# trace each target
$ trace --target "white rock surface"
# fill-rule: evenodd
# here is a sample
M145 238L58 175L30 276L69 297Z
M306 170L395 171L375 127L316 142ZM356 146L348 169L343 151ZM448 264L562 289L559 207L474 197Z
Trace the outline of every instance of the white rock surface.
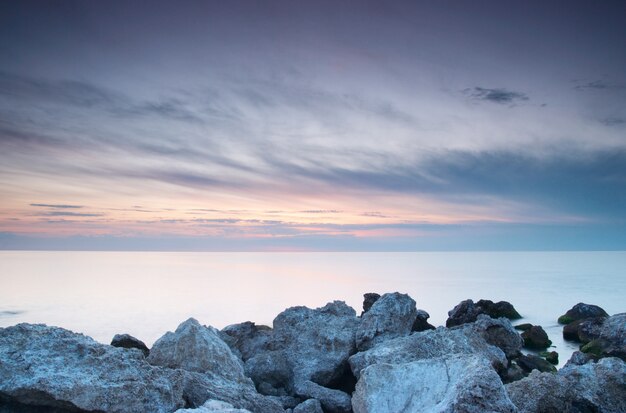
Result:
M191 409L179 409L174 413L252 413L248 410L242 409L238 409L234 407L230 404L225 402L214 400L209 400L201 406L197 408Z
M448 357L422 360L400 364L376 364L365 369L362 373L352 399L353 413L454 413L458 412L473 413L514 413L516 409L509 399L501 381L486 359L478 356L457 355Z
M361 322L356 332L356 343L358 351L363 351L371 348L377 344L386 340L410 334L414 322L417 316L416 302L406 294L401 294L396 292L385 294L379 298L365 314L361 318Z
M293 409L293 413L324 413L321 404L318 400L314 399L309 399L298 405Z

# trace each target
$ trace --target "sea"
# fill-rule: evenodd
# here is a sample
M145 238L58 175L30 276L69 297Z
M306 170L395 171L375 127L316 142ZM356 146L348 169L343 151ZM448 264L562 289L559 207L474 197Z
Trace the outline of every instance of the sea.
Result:
M248 321L271 326L273 318L286 308L294 306L320 307L333 300L343 300L360 314L364 293L400 292L409 294L417 303L417 307L430 313L430 323L436 326L445 325L448 311L464 299L510 301L524 318L513 323L530 323L543 326L560 356L560 365L564 364L579 345L562 340L562 326L557 324L557 318L578 302L600 305L610 314L626 311L626 252L296 252L80 252L0 251L0 328L24 322L60 326L89 336L105 344L117 333L128 333L142 340L149 346L167 331L173 331L178 324L191 317L219 329L231 324Z

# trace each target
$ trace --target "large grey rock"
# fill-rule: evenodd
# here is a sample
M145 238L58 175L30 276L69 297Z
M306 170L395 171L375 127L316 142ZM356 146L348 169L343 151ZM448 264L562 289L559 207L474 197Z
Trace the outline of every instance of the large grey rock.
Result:
M480 300L476 303L469 299L460 303L448 312L449 317L446 321L446 327L452 327L476 321L479 315L484 314L494 318L499 318L503 317L512 320L521 318L521 316L510 303L503 301L495 303L489 300Z
M357 353L349 359L350 366L354 375L358 378L362 370L371 365L382 363L399 364L420 360L447 356L453 354L478 354L490 361L493 367L502 372L508 364L507 355L514 356L519 354L522 344L522 339L506 318L494 319L481 314L476 322L449 329L441 327L434 330L415 333L406 337L401 337L386 341L367 351Z
M190 318L179 325L175 332L168 332L154 343L147 360L152 365L174 368L179 368L189 371L204 373L211 372L231 381L242 382L247 382L248 380L244 373L242 362L232 352L228 346L219 336L219 332L213 328L200 325L197 320Z
M341 301L335 301L315 310L305 307L292 307L279 314L273 322L273 328L267 351L262 351L245 362L246 371L262 393L275 395L292 394L295 384L310 380L321 385L326 386L340 380L348 368L347 361L349 356L356 353L355 334L359 321L354 310Z
M540 373L534 370L527 378L505 385L511 401L518 407L520 413L569 412L587 412L620 413L626 411L626 363L616 358L605 358L596 363L591 362L581 365L569 364L556 373Z
M588 318L599 317L609 317L605 310L600 307L596 305L581 303L575 305L563 315L558 318L558 322L561 324L568 324L574 321Z
M306 398L313 398L319 400L319 401L326 412L331 413L347 413L351 411L351 396L342 391L321 386L318 384L311 381L305 381L297 384L295 391L297 395Z
M318 400L314 399L308 399L294 408L292 413L324 413L321 404Z
M233 352L239 355L245 361L262 351L266 351L271 336L272 330L269 326L261 325L257 325L253 322L248 321L246 322L227 326L220 331L220 336L229 346Z
M386 294L376 300L369 310L362 315L360 324L356 331L356 343L358 351L363 351L373 347L378 343L382 342L389 339L407 335L411 332L412 327L417 315L416 302L407 295L395 292Z
M101 344L88 337L59 328L42 325L21 324L0 330L0 396L30 405L110 412L171 412L185 405L184 398L185 377L181 372L150 366L139 351L132 351Z
M0 330L0 397L31 405L104 412L142 412L169 413L179 408L200 406L208 399L222 400L257 413L273 413L283 411L280 405L258 394L249 380L242 383L228 379L218 373L199 373L150 365L141 353L98 343L88 337L59 328L40 325L22 324Z
M598 336L580 348L582 352L591 354L596 357L618 357L626 361L626 313L620 313L607 318L603 321L602 325L598 327L594 327L594 334Z
M514 413L516 409L509 399L502 383L488 361L482 357L469 355L448 357L422 360L399 364L389 364L385 363L373 365L364 370L358 382L352 400L354 413L445 413L465 412L470 413L496 412L503 413Z
M215 400L209 400L198 408L182 409L177 410L175 413L252 413L248 410L242 409L238 409L233 406L229 403L224 402Z

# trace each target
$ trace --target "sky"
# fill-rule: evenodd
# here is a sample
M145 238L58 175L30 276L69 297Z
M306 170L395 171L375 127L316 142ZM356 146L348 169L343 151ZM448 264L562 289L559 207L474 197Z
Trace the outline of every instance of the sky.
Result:
M626 4L621 1L474 1L241 1L158 2L10 1L0 2L0 249L290 251L556 250L626 250Z

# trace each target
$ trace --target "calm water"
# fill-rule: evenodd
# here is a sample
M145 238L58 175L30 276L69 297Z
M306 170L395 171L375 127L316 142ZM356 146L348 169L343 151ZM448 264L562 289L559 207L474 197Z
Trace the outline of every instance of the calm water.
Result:
M429 312L434 325L444 325L448 310L466 298L510 301L525 318L521 321L544 326L564 362L576 347L563 341L556 318L579 301L601 305L609 314L626 311L626 252L579 252L363 253L203 253L121 252L4 252L0 254L0 327L26 322L56 325L89 335L106 344L114 334L127 332L143 340L149 345L168 330L173 330L182 321L193 315L202 323L220 328L230 324L248 320L271 325L272 318L285 308L296 305L319 307L332 300L344 300L360 313L363 293L399 291L410 294L421 308Z

